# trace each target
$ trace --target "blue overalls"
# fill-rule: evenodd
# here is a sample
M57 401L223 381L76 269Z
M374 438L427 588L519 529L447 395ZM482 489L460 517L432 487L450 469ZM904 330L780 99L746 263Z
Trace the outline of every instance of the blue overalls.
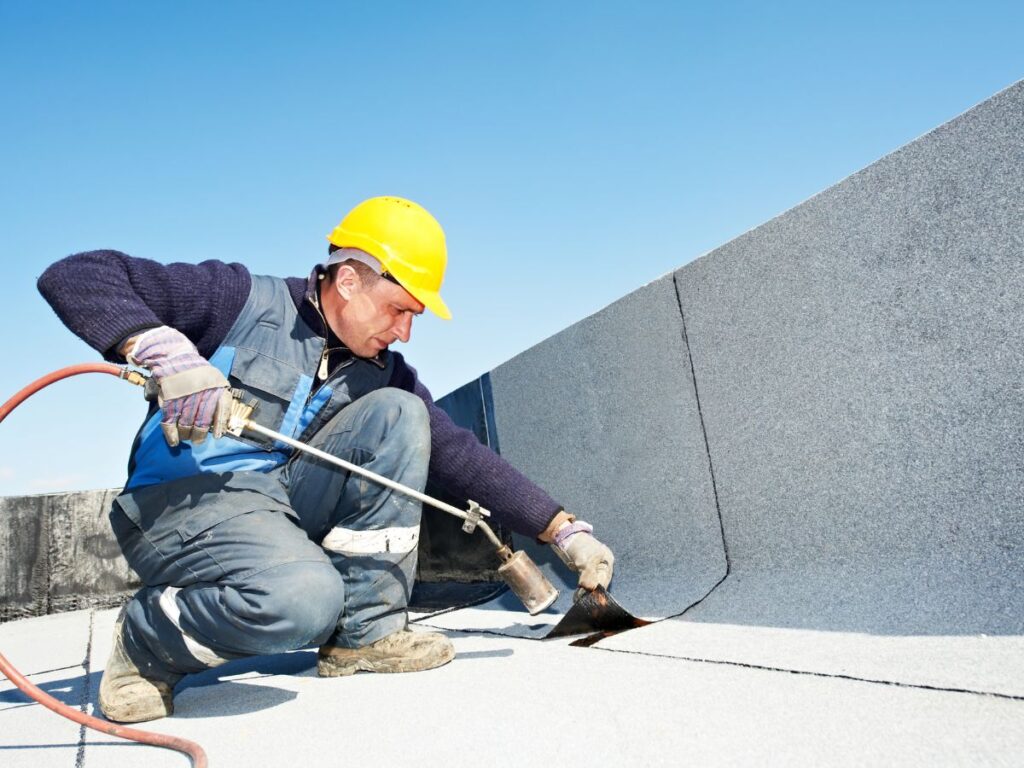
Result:
M145 676L156 677L194 672L240 657L281 652L315 644L362 647L403 628L415 570L421 509L418 501L279 444L273 446L228 436L170 449L162 436L157 409L141 428L133 447L126 490L113 503L109 518L124 555L145 586L128 603L124 625L125 648ZM314 393L313 386L326 342L301 319L283 279L253 276L252 289L240 316L211 360L257 406L256 422L421 491L425 487L430 446L429 423L424 403L412 393L389 387L391 358L346 360Z

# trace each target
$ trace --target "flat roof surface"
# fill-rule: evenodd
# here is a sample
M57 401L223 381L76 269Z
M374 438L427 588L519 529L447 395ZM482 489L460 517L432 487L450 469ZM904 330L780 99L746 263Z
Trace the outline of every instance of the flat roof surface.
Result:
M186 679L178 688L175 717L139 726L195 740L206 749L211 766L276 765L490 765L802 765L1018 765L1024 750L1024 698L930 689L924 686L845 679L841 676L603 648L572 647L569 640L539 640L486 633L447 630L459 654L449 666L427 672L395 675L359 674L348 678L318 679L313 650L242 660ZM109 650L116 609L54 615L0 624L0 650L34 682L73 707L96 713L96 691ZM186 766L187 757L167 750L123 742L58 717L4 682L0 686L0 764L7 766ZM485 624L492 618L486 607L461 610L466 621ZM857 644L855 633L836 633L843 643ZM1021 666L1019 654L1003 661Z

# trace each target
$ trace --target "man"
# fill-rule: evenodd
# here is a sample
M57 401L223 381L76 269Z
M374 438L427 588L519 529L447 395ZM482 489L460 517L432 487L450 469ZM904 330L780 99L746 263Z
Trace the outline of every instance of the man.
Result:
M109 517L122 551L145 585L126 606L116 624L114 647L100 686L99 706L111 721L139 722L173 714L172 690L181 677L233 659L317 645L320 676L425 670L447 663L455 654L443 634L408 630L407 605L415 571L421 509L417 501L286 447L223 435L233 386L258 401L257 422L421 491L429 475L456 496L472 498L491 510L495 521L552 545L586 590L608 585L613 573L613 554L592 536L592 527L566 513L557 502L449 419L391 343L409 341L413 319L427 308L446 320L451 316L439 293L447 261L444 231L426 209L399 197L377 197L358 204L329 236L329 258L306 279L252 276L244 266L219 262L163 265L110 250L75 254L51 266L39 279L39 289L68 327L107 358L148 369L160 393L133 445L126 488L114 503Z

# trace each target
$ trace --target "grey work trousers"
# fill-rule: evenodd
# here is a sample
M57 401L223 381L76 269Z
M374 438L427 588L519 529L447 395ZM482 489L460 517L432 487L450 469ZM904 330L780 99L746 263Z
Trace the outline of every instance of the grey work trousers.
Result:
M202 475L173 482L188 489L150 520L114 505L110 520L126 558L145 585L127 605L124 628L126 650L145 675L159 679L197 671L240 657L282 652L315 644L361 647L403 628L416 564L421 504L412 498L302 453L276 472L286 505L262 495L224 490L216 499L219 523L198 532L187 524L190 508L201 495L217 492L224 475ZM311 445L418 490L425 488L430 445L428 416L423 402L413 394L388 387L368 394L343 409L318 432Z

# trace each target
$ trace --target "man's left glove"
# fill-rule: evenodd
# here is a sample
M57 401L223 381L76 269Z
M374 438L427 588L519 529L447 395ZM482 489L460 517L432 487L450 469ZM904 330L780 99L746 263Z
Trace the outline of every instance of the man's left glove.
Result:
M571 571L579 573L579 588L586 590L594 590L599 585L607 589L613 577L614 556L610 549L592 536L593 526L581 520L573 520L562 525L555 533L551 545L555 552Z
M199 354L197 349L184 334L168 326L161 326L149 330L137 337L126 355L127 362L149 369L158 387L158 403L162 411L161 427L168 445L175 448L181 440L190 440L194 445L202 442L211 430L216 438L223 434L231 408L230 384L222 373Z

